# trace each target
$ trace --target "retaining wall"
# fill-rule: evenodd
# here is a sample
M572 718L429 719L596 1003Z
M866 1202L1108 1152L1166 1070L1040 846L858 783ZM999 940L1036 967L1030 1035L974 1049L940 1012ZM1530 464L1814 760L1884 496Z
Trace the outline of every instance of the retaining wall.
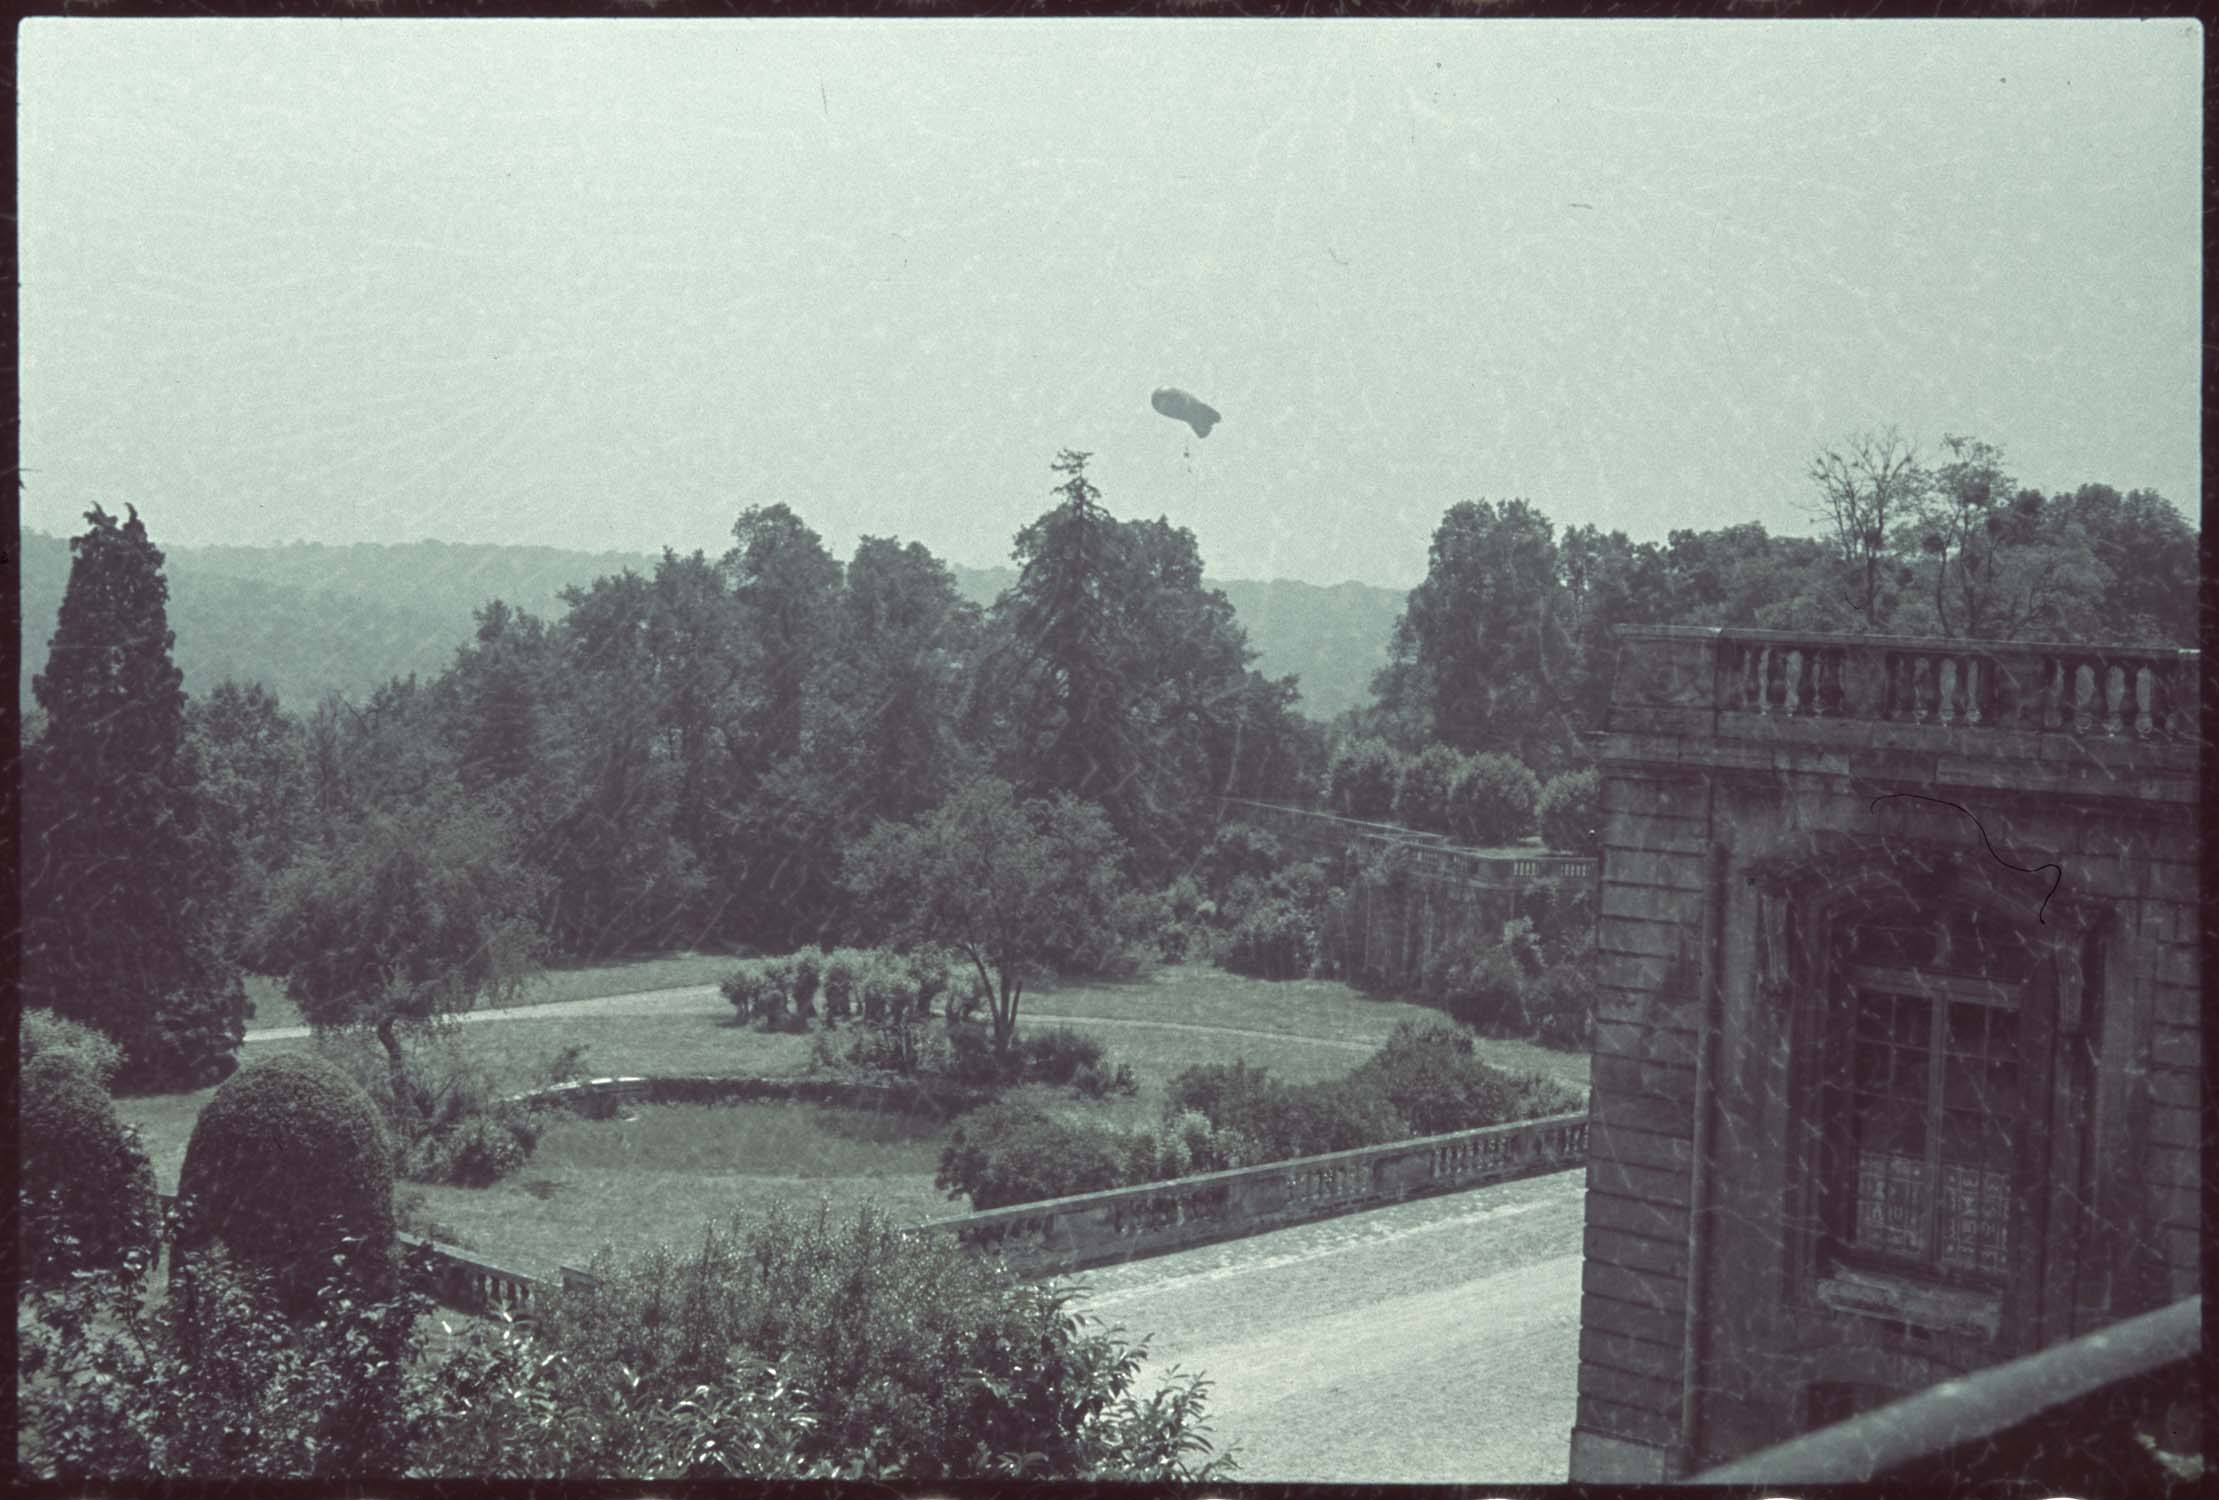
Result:
M1585 1166L1589 1120L1584 1112L1451 1133L945 1218L907 1227L904 1233L952 1235L969 1249L998 1258L1028 1280L1138 1259L1421 1197ZM521 1101L563 1101L589 1114L631 1103L791 1097L847 1106L901 1107L900 1100L932 1096L905 1085L817 1079L620 1077L578 1081L511 1097ZM403 1250L429 1245L437 1301L461 1311L531 1317L555 1285L456 1247L401 1234ZM586 1269L560 1265L561 1290L590 1292L599 1280ZM163 1208L174 1208L175 1194L162 1194Z

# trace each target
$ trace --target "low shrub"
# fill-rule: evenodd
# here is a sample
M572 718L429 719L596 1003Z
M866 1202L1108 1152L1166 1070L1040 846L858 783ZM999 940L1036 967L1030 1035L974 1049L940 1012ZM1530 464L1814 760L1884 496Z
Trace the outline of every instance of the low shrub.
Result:
M1535 807L1542 841L1551 849L1569 853L1598 854L1601 848L1601 799L1599 775L1594 769L1587 769L1555 776L1542 788Z
M75 1272L149 1267L153 1263L160 1221L152 1169L136 1131L118 1121L112 1102L83 1050L50 1046L30 1058L20 1070L17 1130L19 1159L18 1222L19 1265L25 1282L43 1284L66 1280Z
M1106 1129L1060 1120L1032 1106L1002 1099L958 1118L940 1159L934 1184L952 1195L968 1195L975 1211L1101 1190L1120 1185L1122 1154L1117 1138Z
M1525 1015L1543 1044L1558 1048L1584 1049L1592 1043L1595 1023L1595 994L1592 974L1585 964L1567 961L1549 968L1525 983L1522 998Z
M1132 1096L1138 1093L1137 1080L1127 1063L1085 1062L1074 1071L1070 1084L1075 1091L1087 1097L1102 1098L1113 1095Z
M1512 756L1489 753L1473 757L1454 784L1450 797L1452 822L1458 836L1474 844L1486 846L1510 844L1526 836L1533 828L1541 785L1533 772Z
M1429 958L1420 977L1421 996L1458 1022L1484 1032L1523 1028L1522 987L1525 976L1516 958L1499 941L1476 945L1444 945Z
M1250 907L1227 936L1219 951L1219 964L1233 972L1264 979L1291 979L1309 976L1317 955L1316 933L1310 918L1298 907L1284 898L1267 898Z
M1027 1080L1062 1086L1069 1085L1080 1068L1089 1066L1099 1069L1104 1060L1104 1048L1094 1036L1065 1027L1028 1031L1016 1040L1015 1047L1021 1061L1022 1076Z
M1166 1091L1165 1117L1172 1120L1190 1111L1208 1118L1217 1132L1233 1131L1254 1154L1252 1160L1276 1160L1348 1149L1399 1139L1408 1133L1390 1101L1370 1081L1355 1078L1291 1085L1238 1061L1234 1065L1210 1064L1187 1069L1172 1080Z
M1514 1117L1519 1095L1512 1077L1477 1059L1471 1034L1450 1026L1406 1022L1399 1024L1377 1053L1357 1070L1356 1078L1369 1081L1388 1099L1413 1135L1430 1135L1497 1124Z
M63 1017L51 1009L40 1008L23 1011L19 1024L19 1066L26 1066L42 1055L65 1055L75 1058L101 1089L110 1089L124 1059L121 1046L102 1031Z

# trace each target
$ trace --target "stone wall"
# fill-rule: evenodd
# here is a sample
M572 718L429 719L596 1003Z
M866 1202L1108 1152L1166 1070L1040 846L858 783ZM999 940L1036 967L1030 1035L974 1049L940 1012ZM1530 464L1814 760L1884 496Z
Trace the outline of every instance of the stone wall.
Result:
M1303 857L1328 858L1346 852L1390 861L1394 875L1362 878L1351 889L1351 920L1339 950L1331 956L1340 971L1356 979L1393 988L1414 987L1431 955L1445 947L1474 945L1496 939L1503 923L1518 915L1525 895L1539 884L1595 879L1598 863L1588 857L1541 852L1516 855L1482 851L1449 843L1443 836L1280 805L1224 799L1223 816L1270 832L1285 848Z
M1815 1388L1911 1391L2197 1292L2199 1058L2194 654L2028 648L1970 653L1959 643L1682 630L1624 631L1604 761L1605 849L1599 908L1600 981L1573 1480L1653 1480L1783 1441L1811 1424ZM1911 882L1945 902L1979 903L2047 953L2027 994L2028 1102L2020 1137L2047 1174L2013 1201L2014 1280L2004 1292L1974 1298L1833 1274L1817 1257L1809 1063L1828 1000L1822 945L1846 892Z

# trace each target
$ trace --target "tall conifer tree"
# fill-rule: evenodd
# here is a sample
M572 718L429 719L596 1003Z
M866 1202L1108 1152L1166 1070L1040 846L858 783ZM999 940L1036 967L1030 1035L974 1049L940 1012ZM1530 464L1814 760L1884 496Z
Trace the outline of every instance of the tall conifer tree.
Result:
M104 1030L125 1047L126 1063L119 1081L140 1088L211 1080L229 1070L244 1030L245 998L239 976L218 947L224 893L203 855L194 764L187 750L181 673L172 663L162 556L133 509L122 524L95 506L87 533L72 540L72 570L45 672L34 678L34 695L46 718L44 733L27 753L21 879L24 905L23 999Z

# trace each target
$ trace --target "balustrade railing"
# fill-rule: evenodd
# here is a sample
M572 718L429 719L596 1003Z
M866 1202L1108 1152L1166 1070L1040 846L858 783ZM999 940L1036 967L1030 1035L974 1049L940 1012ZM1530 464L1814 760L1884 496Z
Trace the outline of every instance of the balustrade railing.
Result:
M1971 731L2002 730L2110 739L2185 740L2195 737L2200 700L2198 652L2172 649L1990 643L1903 637L1800 636L1777 632L1723 631L1717 633L1716 706L1720 714L1763 720L1860 720Z
M951 1234L972 1251L1001 1258L1022 1275L1049 1275L1155 1254L1422 1196L1585 1166L1589 1121L1583 1113L1486 1127L946 1218L908 1227L904 1233ZM460 1311L530 1319L556 1285L455 1247L404 1234L396 1236L405 1250L429 1246L436 1300ZM594 1080L576 1093L646 1098L645 1079ZM558 1285L566 1293L588 1292L600 1283L590 1271L563 1264ZM163 1210L174 1209L175 1194L161 1194Z
M1508 855L1452 844L1442 834L1421 832L1396 825L1357 820L1318 811L1228 797L1222 800L1226 814L1318 847L1392 849L1415 874L1482 884L1503 885L1544 880L1581 880L1593 876L1593 861L1585 856L1552 854Z
M1588 1117L1580 1114L1489 1127L957 1216L916 1226L916 1231L952 1234L975 1251L1000 1256L1023 1275L1058 1274L1421 1196L1585 1165Z

